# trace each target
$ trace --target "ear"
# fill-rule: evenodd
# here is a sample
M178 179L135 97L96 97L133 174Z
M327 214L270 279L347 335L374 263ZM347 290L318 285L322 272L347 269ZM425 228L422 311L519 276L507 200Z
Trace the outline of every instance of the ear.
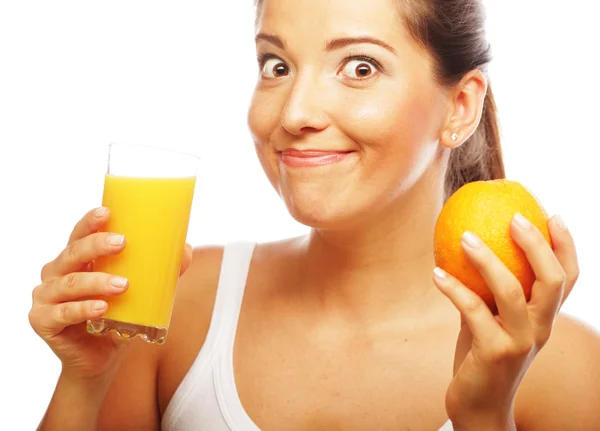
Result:
M474 133L480 122L482 115L488 83L487 78L480 70L476 69L466 74L463 78L454 88L449 94L448 117L440 139L441 144L448 148L455 148L461 145ZM456 139L452 139L454 134Z

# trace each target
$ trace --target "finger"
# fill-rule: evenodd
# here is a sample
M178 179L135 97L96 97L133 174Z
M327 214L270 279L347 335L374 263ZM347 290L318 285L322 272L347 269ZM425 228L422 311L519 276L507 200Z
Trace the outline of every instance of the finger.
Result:
M527 303L523 289L519 281L514 275L490 248L479 238L471 232L466 232L461 239L461 245L465 253L481 275L492 293L500 316L502 320L502 325L510 335L516 338L527 335L531 328L527 307Z
M436 285L443 294L448 297L461 314L462 322L467 324L475 342L482 346L488 345L490 339L499 336L509 336L499 324L486 304L478 295L466 287L454 277L440 268L435 268L433 280Z
M191 245L186 243L185 245L180 272L180 276L184 274L186 272L190 265L192 261L193 253L193 249Z
M530 302L531 314L538 327L539 337L538 342L543 344L550 336L551 330L562 305L572 290L579 275L579 267L574 242L572 237L565 225L559 217L553 217L549 223L549 230L552 240L555 255L565 273L565 281L561 295L557 294L553 297L547 294L548 287L540 284L534 284L532 291L532 299Z
M553 245L554 253L565 273L566 277L565 284L561 304L565 301L571 292L579 276L580 271L575 243L573 238L565 223L560 216L553 216L549 223L549 230Z
M45 271L47 276L61 277L67 274L80 271L93 260L99 257L117 254L125 248L125 239L123 235L110 233L101 232L92 234L69 244L57 258L53 262L49 263Z
M96 319L102 316L107 310L107 302L100 300L88 300L77 302L69 302L60 304L38 307L30 312L30 322L35 332L44 338L51 338L62 332L66 327L79 324L88 320Z
M517 214L511 223L511 234L515 242L524 252L534 272L536 279L532 289L532 297L528 306L537 325L551 325L559 309L563 295L565 280L565 272L550 245L539 230L523 217Z
M109 218L109 209L104 207L99 207L87 213L75 226L69 238L68 242L69 244L98 231L99 228L106 224Z
M103 273L71 273L63 277L54 279L49 283L43 285L38 298L46 303L55 304L96 297L103 296L113 296L121 294L127 290L129 281L125 278Z

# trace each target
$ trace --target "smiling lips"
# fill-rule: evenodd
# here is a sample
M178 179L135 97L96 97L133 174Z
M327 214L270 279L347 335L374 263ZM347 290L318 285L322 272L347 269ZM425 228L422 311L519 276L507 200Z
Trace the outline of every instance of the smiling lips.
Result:
M338 151L316 150L302 150L288 149L280 152L281 161L287 166L292 167L314 167L332 164L339 162L355 151Z

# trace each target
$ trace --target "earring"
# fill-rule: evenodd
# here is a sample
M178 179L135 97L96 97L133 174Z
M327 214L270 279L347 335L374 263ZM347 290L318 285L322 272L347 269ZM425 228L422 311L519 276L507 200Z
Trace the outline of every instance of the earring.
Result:
M455 142L456 140L457 142L458 137L459 136L455 133L454 132L451 136L451 140Z

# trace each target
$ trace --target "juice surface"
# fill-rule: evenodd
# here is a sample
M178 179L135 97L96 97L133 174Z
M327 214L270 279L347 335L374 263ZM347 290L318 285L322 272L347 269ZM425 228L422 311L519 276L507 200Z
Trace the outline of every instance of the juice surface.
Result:
M196 177L178 178L141 178L116 176L108 174L105 178L103 201L103 205L110 210L110 219L104 231L123 234L126 239L126 247L120 254L95 260L94 271L123 276L129 280L129 289L118 297L103 298L108 301L108 310L102 318L152 327L168 328L187 232Z

